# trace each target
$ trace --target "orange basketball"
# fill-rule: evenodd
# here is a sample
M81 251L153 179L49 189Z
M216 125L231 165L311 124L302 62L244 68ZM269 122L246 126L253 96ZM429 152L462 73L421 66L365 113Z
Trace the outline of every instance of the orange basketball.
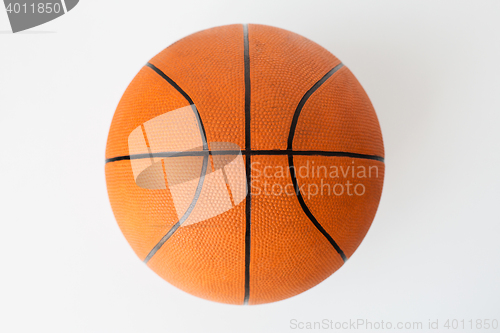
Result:
M156 273L171 284L193 295L219 302L235 304L257 304L278 301L298 294L318 284L342 266L357 248L367 232L375 215L381 194L384 174L384 149L379 123L369 98L350 70L328 51L308 39L288 31L268 26L235 24L210 29L193 34L166 48L143 67L126 90L116 110L109 133L106 152L106 179L111 206L121 230L137 255Z

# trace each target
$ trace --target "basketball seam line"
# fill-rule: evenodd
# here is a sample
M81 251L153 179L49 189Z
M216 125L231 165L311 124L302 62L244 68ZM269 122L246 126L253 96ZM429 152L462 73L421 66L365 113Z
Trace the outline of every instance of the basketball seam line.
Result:
M296 195L300 205L301 205L302 209L306 215L320 232L323 234L341 257L344 262L348 259L343 251L331 236L322 226L317 220L307 206L301 194L295 174L295 169L293 163L293 155L289 155L288 159L290 167L290 174Z
M175 82L162 71L154 65L149 62L145 65L153 70L165 80L183 96L188 102L192 108L195 115L198 121L198 125L200 130L201 138L203 142L203 146L204 150L208 150L208 146L206 138L206 134L205 129L198 111L193 101L187 93Z
M204 157L201 173L193 199L186 211L176 224L171 228L153 248L148 254L144 260L146 264L157 252L163 245L189 217L193 210L200 196L207 170L208 162L208 153ZM148 62L146 66L152 69L172 86L189 102L197 120L200 131L201 138L203 142L203 150L207 152L209 151L204 127L197 109L189 95L183 90L169 77L162 71L152 64Z
M154 247L148 254L144 260L144 263L147 263L156 253L163 245L175 232L189 217L193 210L201 193L201 190L204 182L204 178L206 174L208 162L208 155L204 157L200 179L197 186L194 197L186 211L176 224L170 229Z
M342 63L336 66L330 71L307 92L302 98L298 105L292 120L288 141L288 150L251 150L250 123L250 79L249 75L250 69L249 59L248 30L248 26L244 24L244 47L245 83L245 145L246 149L244 153L247 157L246 170L250 164L250 155L288 155L289 164L291 168L292 185L297 189L298 185L293 166L293 155L315 155L330 154L328 156L341 156L363 158L378 160L383 162L385 158L378 156L344 152L308 151L292 151L292 145L296 127L301 110L311 95L330 77L338 70L343 67ZM182 224L189 216L193 209L200 194L208 163L208 154L215 154L219 153L208 151L205 130L199 114L191 98L171 79L155 66L149 62L145 65L151 68L179 92L190 103L197 118L203 142L203 152L204 160L199 182L196 190L195 197L183 216L169 231L151 251L143 262L147 263L151 258ZM248 304L249 290L250 239L250 221L251 203L248 199L246 216L247 218L245 240L245 293L244 304ZM310 211L304 201L299 191L296 191L299 202L305 213L317 228L328 240L340 255L345 262L347 259L345 255L338 245L319 223ZM137 154L106 159L106 163L122 160L133 159L137 156L143 154ZM247 170L247 186L251 180L249 177L249 170ZM247 198L251 198L251 193L248 189ZM144 154L150 157L150 154Z
M245 207L245 271L244 294L243 304L248 305L250 288L250 268L251 234L251 190L250 186L251 180L251 156L246 153L245 164L247 192ZM245 151L247 152L251 151L251 93L250 70L249 41L248 24L243 24L244 50L244 72L245 94Z
M295 169L293 161L293 154L288 155L288 159L290 170L290 175L295 191L297 198L302 209L306 215L320 232L321 232L341 257L344 262L348 259L343 251L328 232L323 227L317 220L306 204L300 192L297 179L295 173ZM341 62L328 72L306 92L298 104L293 117L290 129L287 146L288 150L293 150L293 141L298 120L301 112L305 104L312 94L335 73L344 66Z
M295 132L299 117L303 107L311 95L329 78L337 71L344 66L342 62L328 72L305 93L298 104L293 117L290 129L288 140L287 149L292 150L292 145Z
M181 151L161 152L149 154L150 153L127 155L110 158L105 160L105 163L109 163L124 160L130 160L154 157L163 158L189 156L203 156L207 154L214 155L237 155L241 154L246 155L274 155L278 156L283 155L299 155L316 156L339 157L348 157L373 160L384 162L384 158L380 156L374 155L356 153L339 151L301 150L303 151L283 150L252 150L248 151L244 150L225 150L215 151L209 150L207 151L202 150L198 151Z

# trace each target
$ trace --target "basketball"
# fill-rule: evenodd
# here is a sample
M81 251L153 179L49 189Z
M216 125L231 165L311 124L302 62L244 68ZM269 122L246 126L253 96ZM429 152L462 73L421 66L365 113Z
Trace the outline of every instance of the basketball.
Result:
M279 28L254 24L234 24L201 31L175 42L145 64L127 88L114 114L107 141L105 171L109 198L117 223L136 255L160 277L183 291L208 300L238 305L276 302L300 294L321 282L337 270L353 255L368 231L377 211L384 180L384 147L378 119L367 94L347 66L321 46L299 35Z

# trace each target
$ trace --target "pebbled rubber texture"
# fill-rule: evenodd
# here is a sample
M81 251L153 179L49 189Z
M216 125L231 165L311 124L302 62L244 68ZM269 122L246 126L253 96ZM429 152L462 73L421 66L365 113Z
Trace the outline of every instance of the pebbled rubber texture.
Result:
M325 49L313 42L301 36L282 29L261 25L249 25L249 34L252 92L251 112L252 116L252 149L286 149L288 135L295 109L306 92L330 70L341 62Z
M278 166L284 168L288 167L288 160L286 156L254 156L254 167L254 173L252 213L252 246L250 272L250 291L249 304L257 304L278 301L295 295L309 289L325 279L343 265L343 260L327 240L311 222L301 208L296 196L292 195L273 196L272 188L267 187L269 195L264 194L266 189L264 182L271 184L280 184L275 188L284 188L288 185L289 192L293 193L290 179L268 172L268 177L258 176L258 172L263 170L258 166Z
M239 24L208 29L191 35L173 44L149 61L150 65L143 67L126 90L116 110L110 129L106 151L106 178L111 206L122 232L139 258L144 261L150 252L179 220L180 211L165 172L165 160L160 165L162 150L152 151L145 131L146 149L135 152L141 158L130 160L129 139L131 132L153 119L194 104L205 132L209 150L216 147L215 143L231 143L240 147L245 163L250 156L255 168L266 166L287 168L289 164L287 142L295 111L304 95L330 71L342 63L335 56L314 42L286 30L255 24L248 25L249 77L251 92L247 99L250 103L250 116L245 120L245 81L244 26ZM169 283L193 295L214 301L232 304L258 304L278 301L298 294L320 283L343 265L344 259L306 214L296 195L262 195L254 185L246 184L253 194L250 202L243 198L235 203L228 185L233 207L217 216L180 226L147 261L147 265ZM347 258L351 257L366 234L376 213L382 190L384 173L384 148L379 124L374 110L366 93L349 69L343 65L336 71L309 96L298 117L292 143L293 151L341 152L351 156L320 156L313 154L293 154L292 160L295 168L311 165L376 168L379 176L363 179L347 174L343 179L304 177L297 171L297 186L334 186L339 182L363 183L365 194L361 196L341 195L303 196L304 204L324 230L335 242ZM249 180L255 183L266 181L290 189L292 182L290 175L264 177L252 171ZM142 178L141 182L152 188L141 188L136 181L132 163L142 163L151 164L151 178ZM205 209L220 211L221 202L204 198ZM161 171L162 164L165 177L160 187L152 175ZM216 172L213 155L209 155L208 172ZM245 147L246 128L250 130L251 146ZM187 164L177 166L179 170L194 168ZM184 91L184 96L173 86L172 82ZM175 138L176 133L168 132L165 136ZM161 132L154 132L154 138L161 138ZM200 161L199 156L184 161ZM250 235L246 248L245 234ZM224 175L225 179L239 177Z

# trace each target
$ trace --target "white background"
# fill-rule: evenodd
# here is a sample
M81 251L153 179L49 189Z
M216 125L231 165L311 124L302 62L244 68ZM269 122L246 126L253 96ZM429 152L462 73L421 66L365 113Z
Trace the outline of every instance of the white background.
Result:
M290 332L290 320L306 321L367 319L373 321L423 321L425 329L430 318L444 325L445 319L500 319L500 173L500 2L496 1L217 1L110 1L84 0L65 16L23 33L12 35L5 10L0 11L0 332ZM231 306L202 300L180 291L162 280L136 257L119 230L108 202L104 174L104 155L107 133L114 110L126 87L145 62L171 43L194 32L218 25L241 23L262 23L288 29L316 41L340 58L355 74L368 93L379 116L386 147L386 181L379 211L365 240L348 263L320 285L300 295L277 303L258 306Z

